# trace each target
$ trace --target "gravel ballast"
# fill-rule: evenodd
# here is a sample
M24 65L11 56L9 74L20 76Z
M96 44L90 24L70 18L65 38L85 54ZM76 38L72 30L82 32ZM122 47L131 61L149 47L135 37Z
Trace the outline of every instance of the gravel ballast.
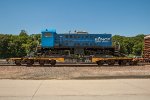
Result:
M20 66L0 66L0 79L29 79L33 80L44 79L48 80L53 79L59 79L57 80L64 79L112 79L117 78L115 79L122 78L150 78L150 65L146 65L144 66L121 66L123 67L117 66L112 66L92 67L87 67L89 66L81 67L44 67L36 66L32 67Z

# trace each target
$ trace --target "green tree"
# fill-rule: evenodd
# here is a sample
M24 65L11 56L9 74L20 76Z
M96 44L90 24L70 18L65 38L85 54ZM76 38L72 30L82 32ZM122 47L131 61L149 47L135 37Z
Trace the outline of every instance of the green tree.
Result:
M130 54L133 55L142 55L143 48L144 34L140 34L134 37L127 37L116 35L112 37L113 43L114 45L116 40L118 43L119 41L120 47L120 52L125 54L130 55Z
M8 46L9 48L10 35L6 35L0 34L0 58L4 58L9 57Z
M20 34L18 35L21 36L26 36L27 38L28 35L26 31L25 30L21 30Z
M143 43L141 42L142 43L135 44L133 48L133 54L137 56L141 56L142 55L143 47Z

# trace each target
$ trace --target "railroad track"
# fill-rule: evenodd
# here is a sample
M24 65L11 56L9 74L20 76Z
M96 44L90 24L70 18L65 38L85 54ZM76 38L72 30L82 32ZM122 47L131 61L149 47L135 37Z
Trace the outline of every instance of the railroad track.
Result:
M63 64L59 65L56 64L55 66L47 65L49 64L42 66L38 64L35 64L31 66L28 66L24 64L20 66L30 67L98 67L98 65L75 65L77 64L71 65L64 65L66 64L62 65ZM16 66L18 65L12 64L2 64L4 65L0 64L0 66ZM18 67L19 67L19 66L18 66Z
M78 64L56 64L55 66L49 65L51 64L46 64L43 66L42 66L38 64L34 64L30 66L28 66L25 64L20 65L20 66L33 67L119 67L132 66L130 65L125 65L121 66L117 64L113 65L110 66L110 65L105 64L100 66L96 64L82 64L76 63ZM11 64L5 63L0 63L0 66L19 66L17 65L16 65L12 63ZM150 63L139 63L136 65L133 66L141 66L146 65L150 65Z
M43 66L42 66L37 63L34 64L30 66L25 65L27 64L22 64L21 66L33 67L37 67L35 66L40 67L110 67L115 66L113 67L118 66L118 67L121 66L120 67L127 66L132 66L130 65L123 65L123 66L117 65L119 64L111 65L112 66L105 64L100 66L94 63L72 63L74 64L70 63L72 64L68 63L58 63L54 66L51 66L51 64L46 64ZM2 61L0 61L0 66L19 66L13 63L9 63L4 60ZM135 66L150 65L150 63L146 63L140 62L136 65L133 66Z
M45 67L79 67L83 66L81 67L88 66L92 66L90 67L95 66L99 66L96 64L91 63L87 64L83 64L79 63L81 64L77 63L71 64L67 63L63 64L65 63L58 63L54 66L53 66L50 64L46 64L43 66L39 65L41 64L36 63L30 66L25 65L27 64L22 64L21 66L33 67L31 66L36 67L36 66L40 67L38 66ZM0 66L19 66L13 63L1 62L0 62Z

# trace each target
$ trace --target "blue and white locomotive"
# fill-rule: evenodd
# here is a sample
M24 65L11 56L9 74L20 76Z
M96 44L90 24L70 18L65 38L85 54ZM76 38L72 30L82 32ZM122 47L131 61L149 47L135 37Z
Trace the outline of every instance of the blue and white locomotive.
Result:
M85 57L86 56L91 57L89 56L95 55L93 56L99 55L101 56L111 54L109 53L114 52L114 49L112 47L112 35L110 34L88 34L88 32L83 32L85 31L70 33L58 34L55 29L46 29L41 32L42 34L41 42L42 54L52 56L61 56L74 57L76 55L81 55Z
M112 41L111 36L112 38L111 34L89 34L86 32L79 32L71 33L57 34L55 29L47 29L43 31L42 32L42 42L41 44L42 48L53 48L57 47L62 48L66 47L71 48L75 48L79 47L84 48L99 47L103 48L104 47L111 47L112 45Z

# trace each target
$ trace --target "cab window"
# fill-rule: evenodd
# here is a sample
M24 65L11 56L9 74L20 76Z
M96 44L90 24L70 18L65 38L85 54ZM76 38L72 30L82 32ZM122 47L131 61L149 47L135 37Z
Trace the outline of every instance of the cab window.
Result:
M44 37L51 37L53 35L51 33L47 32L48 33L44 33Z

